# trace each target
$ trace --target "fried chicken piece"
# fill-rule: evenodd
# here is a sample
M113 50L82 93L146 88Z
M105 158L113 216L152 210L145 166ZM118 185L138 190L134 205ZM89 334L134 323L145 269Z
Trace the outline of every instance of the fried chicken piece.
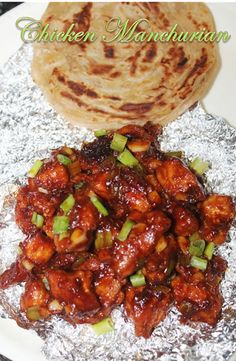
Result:
M198 231L199 227L199 223L197 218L196 217L193 212L192 212L188 209L184 207L178 206L176 206L173 211L172 216L174 220L174 231L177 236L183 236L185 237L190 236L197 231Z
M148 286L140 287L135 288L131 286L129 286L126 291L125 298L125 309L128 316L134 322L135 328L135 333L137 337L142 336L145 338L149 338L153 330L166 316L168 312L172 299L170 290L166 287L157 287L157 288Z
M148 281L152 284L156 284L164 282L174 269L177 259L177 244L175 240L173 235L169 234L168 236L161 236L161 245L157 241L156 251L148 257L144 267L143 266L142 272L145 276ZM158 244L159 246L159 252L158 249ZM166 247L163 249L161 248Z
M203 238L208 241L217 244L222 244L225 240L230 227L235 216L235 207L233 203L232 198L229 196L214 194L212 194L203 202L199 204L199 208L202 220L202 224L200 229L200 233Z
M70 273L60 270L48 270L45 274L48 280L50 287L50 292L52 296L60 302L64 302L68 305L73 305L78 311L85 312L89 311L94 312L100 308L100 304L95 293L93 289L92 278L92 274L90 271L86 271L78 270Z
M0 289L5 289L15 284L26 281L28 277L28 273L27 271L22 265L20 261L21 260L18 260L12 264L7 270L0 275Z
M22 311L26 312L27 318L31 321L35 321L41 318L47 318L49 315L48 304L50 296L44 285L42 281L38 280L29 280L25 286L25 290L21 297L20 302L20 306Z
M189 320L207 323L212 326L215 326L220 316L223 299L219 290L219 284L222 274L225 270L225 263L223 264L219 261L218 257L214 257L210 263L205 274L201 271L191 268L182 266L180 270L182 272L174 278L171 283L173 293L177 308L182 314L182 321L185 322Z
M69 185L69 174L67 168L56 160L52 160L45 162L42 167L34 178L30 180L30 184L37 188L41 188L49 192L53 192L54 191L58 192L63 191L67 189Z
M119 276L119 277L124 278L131 274L140 266L140 262L151 253L152 253L155 248L158 239L169 229L171 222L164 212L158 210L149 212L144 215L142 221L135 226L132 230L128 238L123 242L115 241L112 251L113 258L112 259L112 267Z
M37 232L37 233L31 236L24 241L21 246L23 253L27 258L28 259L35 264L38 265L46 264L50 259L54 253L55 251L55 247L53 241L42 233L43 232Z
M29 186L21 187L18 193L15 211L15 219L17 224L22 231L26 234L31 234L37 230L36 226L32 223L32 219L33 211L45 217L49 217L53 215L57 207L61 203L62 199L60 195L54 196L46 194L36 191L31 191Z
M182 201L190 203L195 203L201 201L205 199L203 189L197 178L185 164L180 160L176 158L169 158L171 159L164 160L156 172L156 176L163 189L169 196L177 201Z

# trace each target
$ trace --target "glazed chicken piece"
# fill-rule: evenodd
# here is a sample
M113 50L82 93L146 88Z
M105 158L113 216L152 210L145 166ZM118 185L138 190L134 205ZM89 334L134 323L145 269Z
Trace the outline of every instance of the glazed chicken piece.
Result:
M204 239L210 242L214 242L216 244L222 244L225 240L230 227L235 216L235 207L231 197L222 195L212 194L203 202L199 204L199 209L201 213L202 225L200 229L200 233Z
M94 312L100 308L100 304L96 295L93 290L92 279L92 273L89 271L83 271L79 270L72 272L67 272L60 270L49 270L44 274L48 280L52 297L59 301L64 303L73 307L78 311L85 312L89 311Z
M199 227L199 223L197 217L187 208L179 206L176 206L172 212L172 216L174 220L174 233L178 236L183 236L185 237L190 236L194 233L198 231Z
M148 281L152 284L158 284L164 282L170 275L174 268L177 260L177 244L175 240L173 235L170 234L166 236L162 236L157 243L155 252L148 257L144 267L143 266L142 272L145 276Z
M219 282L223 273L226 268L226 264L224 261L220 263L218 257L214 257L211 262L205 274L202 271L195 269L181 266L181 274L177 275L171 282L173 293L177 308L182 314L182 321L187 322L185 321L189 320L207 323L212 326L216 324L220 316L223 299L219 290Z
M17 201L15 211L15 219L17 224L22 231L26 234L31 234L37 230L36 226L32 222L33 211L45 217L49 217L53 215L57 207L61 203L62 199L61 195L56 195L52 196L38 191L31 191L29 186L25 186L20 188L17 197Z
M41 232L37 232L37 233L29 237L21 244L21 248L23 252L23 253L27 258L29 260L35 264L38 265L46 264L50 259L54 253L55 251L55 247L53 241L42 233Z
M29 280L26 284L24 293L22 294L20 302L21 310L25 312L28 319L32 321L35 321L41 318L45 318L49 317L48 304L50 296L44 285L42 281L38 280Z
M147 286L135 288L131 286L129 286L126 291L125 300L125 309L128 316L134 322L135 328L135 332L136 336L142 336L145 338L149 338L153 330L166 316L170 307L172 300L170 289L164 286L154 287Z
M176 158L169 158L171 159L164 160L156 172L156 176L163 189L169 196L177 201L182 201L190 203L195 203L201 201L205 199L203 189L197 178L191 171L182 161Z
M69 183L69 173L67 168L56 160L48 160L50 161L45 161L42 167L39 171L38 173L33 179L31 178L29 183L32 189L33 188L38 189L40 188L45 190L46 191L51 192L56 191L57 193L61 191L66 191L64 190L68 189Z
M154 250L158 239L169 229L171 222L164 212L157 210L145 214L142 221L135 226L132 230L128 238L124 242L119 241L115 241L114 245L112 249L112 267L120 278L124 278L132 274L136 269L140 267L140 263Z

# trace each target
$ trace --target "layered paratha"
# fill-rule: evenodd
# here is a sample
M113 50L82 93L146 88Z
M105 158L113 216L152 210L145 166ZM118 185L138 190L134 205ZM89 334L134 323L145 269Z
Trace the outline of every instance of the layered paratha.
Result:
M166 42L154 41L137 42L133 41L124 43L116 41L108 43L102 40L102 35L106 34L105 27L110 18L119 17L123 21L130 19L130 24L141 18L148 19L150 25L141 24L135 32L146 31L161 32L170 31L174 24L178 24L178 31L189 32L199 31L203 29L207 31L214 31L214 21L208 8L203 3L173 3L164 2L160 3L50 3L42 18L43 24L50 23L50 28L65 32L73 22L75 31L96 32L97 40L93 42L36 42L34 46L34 56L32 66L33 79L38 84L53 107L68 120L72 122L88 128L116 128L129 123L143 124L149 120L156 123L165 124L174 119L197 101L201 99L209 88L218 68L218 56L216 44L196 41L190 42Z

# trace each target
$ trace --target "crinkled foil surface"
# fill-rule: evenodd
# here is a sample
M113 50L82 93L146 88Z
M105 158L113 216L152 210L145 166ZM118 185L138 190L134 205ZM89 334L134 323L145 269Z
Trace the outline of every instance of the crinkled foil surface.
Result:
M176 361L221 361L230 359L236 347L236 305L234 300L236 293L236 225L234 224L229 233L228 242L219 249L219 253L227 260L229 266L221 286L225 301L223 308L222 318L214 329L202 324L184 325L180 324L177 311L173 308L168 316L155 330L150 339L135 338L133 325L125 318L122 307L112 312L112 317L115 322L115 332L99 337L95 336L89 325L80 325L75 328L66 322L55 317L49 321L35 324L33 328L44 340L43 352L49 361L79 361L92 360L101 361L114 360L118 361L145 360ZM25 182L25 175L34 159L47 156L51 149L66 143L70 146L80 147L82 142L93 138L92 133L84 128L75 127L70 125L57 115L44 99L40 91L33 83L30 73L30 65L32 57L32 49L30 45L25 45L8 61L0 75L0 266L0 273L15 260L17 252L17 245L23 236L14 222L14 214L15 196L19 185ZM206 186L209 190L225 194L236 196L236 130L232 128L222 119L205 113L201 106L197 105L193 110L187 112L165 128L161 141L162 150L184 150L186 157L190 160L197 156L208 161L211 166L205 179ZM1 317L18 317L20 322L25 322L24 316L19 314L19 297L22 291L22 284L0 293Z

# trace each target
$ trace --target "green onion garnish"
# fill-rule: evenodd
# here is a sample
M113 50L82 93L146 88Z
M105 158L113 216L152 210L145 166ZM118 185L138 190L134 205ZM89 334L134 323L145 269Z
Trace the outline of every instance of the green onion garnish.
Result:
M67 216L55 216L53 220L53 233L56 234L60 234L64 233L68 230L69 226L69 217Z
M39 312L39 308L36 306L32 306L34 307L29 307L26 311L26 315L28 319L32 321L36 321L40 319L41 317Z
M129 277L131 283L133 287L138 287L143 286L147 283L146 282L144 275L140 272L137 272L137 273Z
M112 332L114 329L114 325L112 320L111 317L108 317L95 324L91 325L91 327L95 332L98 336L101 335Z
M66 214L73 208L75 204L75 200L72 194L71 194L61 203L60 207L64 212Z
M126 149L124 149L124 150L117 158L121 163L127 166L132 167L137 166L139 163L137 159L133 156L131 152L130 152Z
M43 162L40 160L36 160L32 167L28 172L28 177L33 178L36 176L43 165Z
M182 158L183 156L183 152L181 151L171 151L169 152L165 152L164 154L168 157L175 157Z
M117 238L121 241L125 241L127 238L129 234L135 223L136 222L130 221L132 220L127 219L124 223L119 234Z
M36 226L38 227L36 228L42 228L44 223L44 217L42 215L38 214L35 212L34 211L32 217L31 221L33 225L34 224Z
M196 256L192 256L190 263L191 266L200 270L206 270L207 266L207 260L200 258Z
M189 238L190 241L193 241L201 239L201 238L198 232L196 232L192 234Z
M96 195L90 195L90 199L94 206L96 207L99 212L100 213L105 216L108 216L108 211L101 202Z
M69 158L66 156L62 154L58 154L57 156L57 160L62 164L67 166L67 165L71 164L71 162L70 158Z
M209 169L208 164L208 163L203 161L198 157L194 159L190 164L190 168L192 168L198 175L202 175L204 173Z
M211 243L208 243L205 249L204 254L207 258L209 260L211 260L213 255L215 246L213 242L209 242Z
M112 241L112 236L111 231L104 231L100 232L97 232L97 233L95 241L95 248L98 249L109 247L111 246L113 242Z
M94 135L97 137L104 136L108 133L107 132L105 129L101 129L94 131Z
M189 251L192 256L201 256L203 254L205 247L205 241L202 239L197 239L199 240L195 240L190 242Z
M86 183L82 181L80 182L79 183L74 185L74 188L77 189L81 189L85 184Z
M120 134L116 133L113 136L112 142L111 143L110 148L116 151L121 152L123 151L127 142L128 138Z

